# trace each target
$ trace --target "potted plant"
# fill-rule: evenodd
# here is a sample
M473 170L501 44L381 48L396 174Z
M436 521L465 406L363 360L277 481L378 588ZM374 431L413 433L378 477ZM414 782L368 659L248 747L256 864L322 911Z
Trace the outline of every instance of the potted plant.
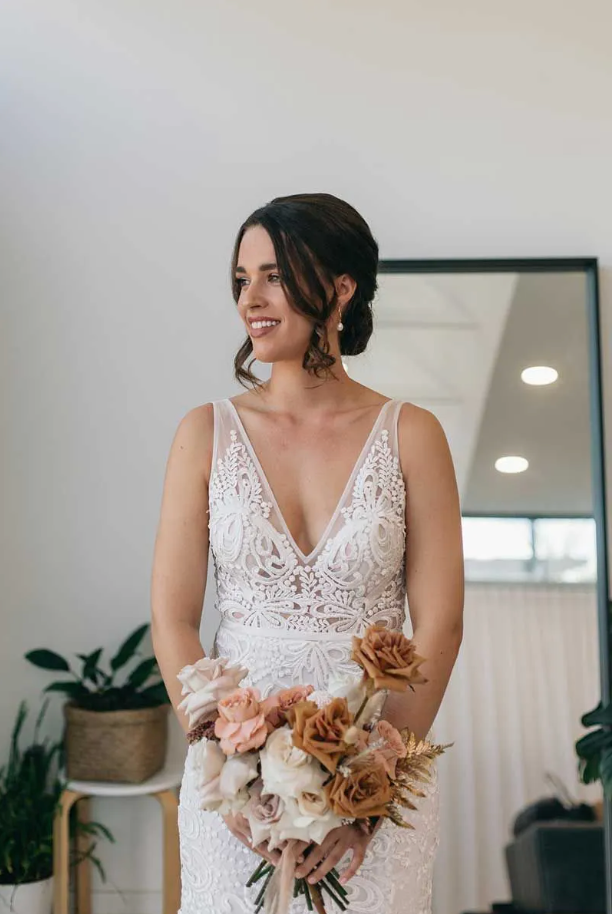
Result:
M579 760L579 771L582 782L586 784L601 781L604 794L607 798L612 799L612 702L605 705L600 701L596 708L587 713L581 718L581 722L584 727L594 727L598 728L584 736L575 743L575 747ZM612 600L609 604L610 613L612 613Z
M138 647L149 627L148 623L139 627L128 636L111 659L108 672L99 667L103 648L99 648L88 654L76 654L81 662L80 672L74 672L67 661L53 650L39 649L28 652L25 659L42 669L69 673L74 679L53 682L43 691L64 693L69 699L64 706L65 726L64 744L67 776L72 779L140 783L154 774L164 765L167 747L168 715L170 700L154 656L144 658L134 667L121 684L116 684L116 676L137 654Z
M36 722L32 743L23 750L19 744L21 731L28 712L26 702L21 702L13 730L8 763L0 768L0 909L20 914L50 914L53 888L53 825L64 785L59 773L62 762L62 742L39 741L38 732L49 701L43 705ZM92 837L103 835L114 842L114 837L104 825L96 822L79 823L75 806L71 811L69 828L72 838L80 831ZM99 860L94 854L96 843L94 839L86 850L72 851L70 863L75 866L87 857L95 864L105 882L105 872Z

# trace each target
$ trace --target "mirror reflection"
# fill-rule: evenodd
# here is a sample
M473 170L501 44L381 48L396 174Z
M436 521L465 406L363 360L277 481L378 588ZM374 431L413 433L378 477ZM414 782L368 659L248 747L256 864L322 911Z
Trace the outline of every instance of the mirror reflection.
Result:
M435 724L436 741L455 745L440 761L441 835L434 882L434 908L438 914L491 910L509 904L522 909L605 911L600 783L585 785L580 780L575 743L585 732L580 718L598 703L600 694L597 615L597 574L592 484L588 325L585 273L439 273L381 272L375 333L366 354L344 360L349 376L390 396L407 399L434 412L445 429L454 458L462 502L466 571L465 631L461 652ZM546 869L557 870L557 890L570 907L546 907L546 899L537 898ZM560 884L559 863L571 889Z

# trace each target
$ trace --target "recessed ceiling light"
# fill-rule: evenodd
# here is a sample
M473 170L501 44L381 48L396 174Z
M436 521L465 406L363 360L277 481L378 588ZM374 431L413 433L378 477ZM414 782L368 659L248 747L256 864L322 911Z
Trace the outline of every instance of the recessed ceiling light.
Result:
M522 370L521 377L524 383L534 386L542 386L554 383L558 378L558 373L556 369L548 366L534 366Z
M528 469L530 463L525 458L518 456L505 456L495 460L495 466L496 470L502 473L512 474L521 473Z

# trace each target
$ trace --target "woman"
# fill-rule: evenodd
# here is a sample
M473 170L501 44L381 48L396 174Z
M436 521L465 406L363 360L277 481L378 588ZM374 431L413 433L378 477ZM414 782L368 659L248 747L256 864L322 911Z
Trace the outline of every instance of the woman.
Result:
M350 658L352 636L374 622L401 630L407 595L417 653L427 658L421 669L428 682L408 694L390 693L382 714L398 728L409 727L420 737L428 735L446 689L462 638L463 572L460 511L454 471L445 436L433 414L401 400L391 399L348 378L340 357L364 352L373 329L372 303L377 287L378 247L365 221L351 206L328 193L280 197L253 213L239 230L232 260L233 297L248 336L235 357L235 375L248 391L192 409L180 422L169 455L152 575L152 634L156 656L178 718L187 732L177 672L203 656L199 633L210 543L221 617L213 652L249 669L247 684L258 687L264 697L273 689L303 682L323 689L330 672L360 672ZM321 844L305 849L297 874L316 882L334 866L341 868L351 913L418 914L431 909L432 870L438 841L438 795L435 775L416 813L410 813L413 832L382 819L372 836L349 824L333 830ZM244 886L260 855L276 860L279 853L251 845L248 822L240 815L224 817L199 809L189 746L181 790L179 814L182 887L181 914L251 914L253 893ZM272 365L270 381L261 385L250 371L249 357ZM296 899L291 911L304 911L304 899Z

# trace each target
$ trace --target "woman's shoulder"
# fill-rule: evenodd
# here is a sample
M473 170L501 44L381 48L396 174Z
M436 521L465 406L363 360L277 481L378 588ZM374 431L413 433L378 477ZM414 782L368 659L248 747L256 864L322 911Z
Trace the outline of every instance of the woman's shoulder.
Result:
M398 417L398 446L401 464L405 467L423 462L434 460L442 454L447 455L449 451L448 441L443 427L440 421L433 412L408 401L402 401Z

